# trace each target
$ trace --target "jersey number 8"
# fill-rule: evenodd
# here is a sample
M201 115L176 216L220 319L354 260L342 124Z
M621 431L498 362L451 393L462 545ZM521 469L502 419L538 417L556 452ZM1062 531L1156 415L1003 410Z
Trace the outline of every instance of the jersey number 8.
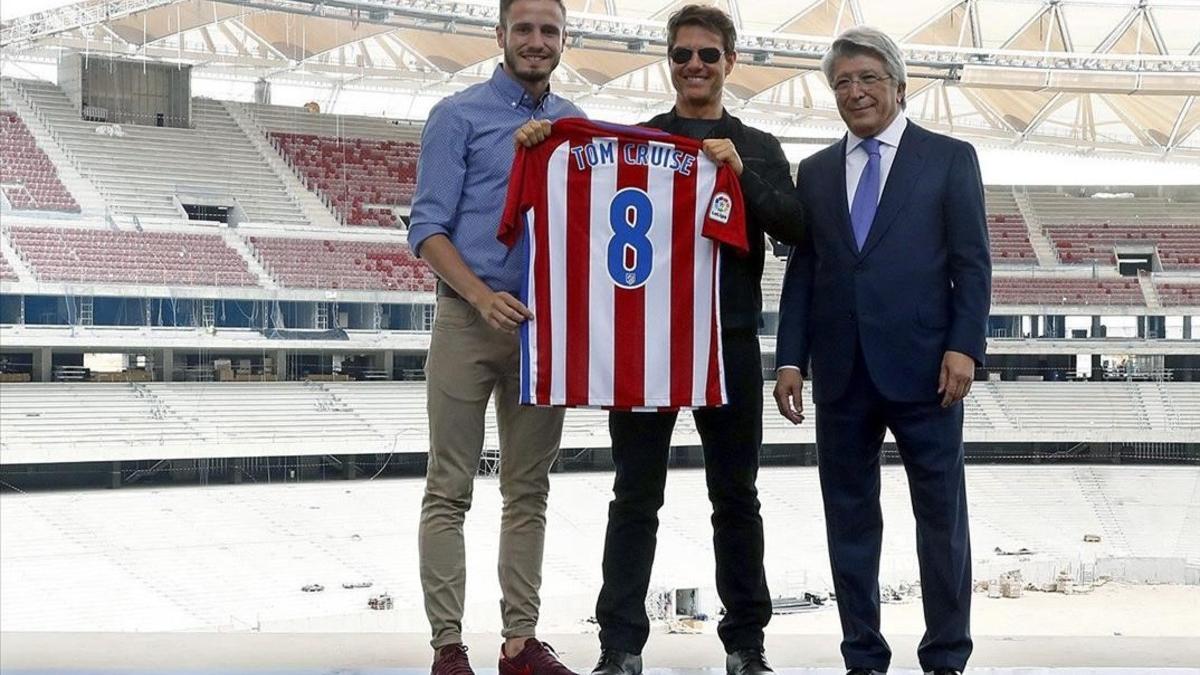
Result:
M642 286L650 276L653 265L653 245L647 236L653 223L653 204L646 192L638 188L623 188L614 195L609 208L610 226L615 234L609 239L607 260L610 278L620 287L631 289Z

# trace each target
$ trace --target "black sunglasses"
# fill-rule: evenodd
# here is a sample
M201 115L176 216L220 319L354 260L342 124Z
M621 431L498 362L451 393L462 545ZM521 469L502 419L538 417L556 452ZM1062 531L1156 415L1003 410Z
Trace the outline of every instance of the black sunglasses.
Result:
M682 47L677 47L671 50L670 55L671 60L678 64L682 65L688 63L692 58L693 53L698 53L701 61L707 64L715 64L720 60L723 54L722 50L714 47L702 48L698 50L694 50Z

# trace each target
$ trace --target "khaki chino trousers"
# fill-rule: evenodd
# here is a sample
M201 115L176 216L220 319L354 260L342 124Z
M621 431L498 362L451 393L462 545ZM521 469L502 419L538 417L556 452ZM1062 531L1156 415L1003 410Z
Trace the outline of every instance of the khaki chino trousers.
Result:
M520 344L518 335L492 329L470 304L456 297L439 296L426 367L430 447L419 531L420 574L434 648L461 642L466 573L463 522L470 507L484 439L485 412L489 399L494 397L500 441L499 487L503 498L498 568L504 638L534 636L539 610L549 471L558 454L564 411L560 408L541 408L519 405Z

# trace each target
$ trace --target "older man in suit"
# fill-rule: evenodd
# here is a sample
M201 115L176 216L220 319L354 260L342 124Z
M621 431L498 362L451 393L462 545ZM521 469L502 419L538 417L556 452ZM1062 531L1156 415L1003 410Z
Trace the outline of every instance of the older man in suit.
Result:
M841 646L846 666L853 675L887 671L892 653L881 633L878 577L883 522L879 503L881 447L886 430L891 429L907 473L915 517L926 630L917 652L923 670L940 674L962 671L973 648L969 630L971 568L962 441L963 405L977 367L984 363L991 273L981 177L976 155L971 145L921 128L905 118L906 71L900 50L886 34L860 26L839 36L821 63L848 131L844 139L800 162L796 188L804 206L807 241L793 252L785 278L778 335L776 400L782 415L798 425L802 419L801 390L811 362L820 474L832 571L844 638Z

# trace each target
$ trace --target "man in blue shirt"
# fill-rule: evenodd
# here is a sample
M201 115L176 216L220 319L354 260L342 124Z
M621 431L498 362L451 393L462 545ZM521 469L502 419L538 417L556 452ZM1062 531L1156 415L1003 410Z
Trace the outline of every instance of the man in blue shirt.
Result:
M518 298L526 265L524 246L505 247L496 237L514 155L514 132L528 120L583 116L577 107L549 91L549 81L565 46L566 9L561 0L501 0L497 39L505 58L489 79L435 104L425 125L409 234L410 247L439 275L437 310L426 366L430 446L419 538L421 579L435 656L431 675L472 675L461 635L465 585L463 525L484 440L484 420L488 399L494 397L500 437L500 488L503 499L499 562L504 643L499 662L500 675L573 675L536 636L549 471L558 453L564 410L519 406L519 326L533 315Z

